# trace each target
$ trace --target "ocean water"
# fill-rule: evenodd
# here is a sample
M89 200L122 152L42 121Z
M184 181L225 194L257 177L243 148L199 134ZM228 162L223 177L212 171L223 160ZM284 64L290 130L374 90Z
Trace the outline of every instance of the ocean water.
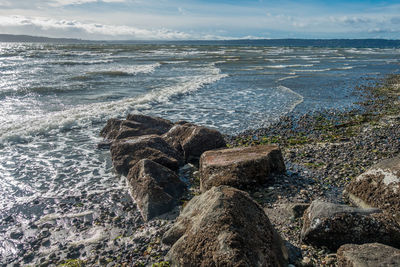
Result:
M362 48L287 48L281 47L161 44L50 44L0 43L0 262L10 259L19 252L22 243L29 239L29 225L41 221L84 216L94 213L102 206L113 202L109 192L128 192L123 179L118 179L112 169L109 152L96 149L99 132L109 118L118 117L122 118L131 112L160 116L174 121L185 120L215 128L226 134L233 134L247 129L265 126L290 112L302 113L325 108L347 108L357 100L357 95L353 94L354 86L362 82L362 77L377 78L389 73L398 73L400 68L400 49ZM96 239L100 232L90 228L85 234L64 232L66 244ZM89 195L103 197L105 203L96 205L88 199L73 208L61 205L70 199ZM12 231L24 231L24 237L19 239L9 237Z

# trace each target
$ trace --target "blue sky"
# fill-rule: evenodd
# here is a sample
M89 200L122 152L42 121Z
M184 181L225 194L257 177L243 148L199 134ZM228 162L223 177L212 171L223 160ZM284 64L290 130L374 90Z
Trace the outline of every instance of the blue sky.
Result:
M319 1L313 0L239 0L235 1L221 0L216 1L206 0L46 0L0 0L0 33L39 35L53 37L68 37L88 39L144 39L148 40L205 39L262 38L377 38L400 39L400 1L344 0Z

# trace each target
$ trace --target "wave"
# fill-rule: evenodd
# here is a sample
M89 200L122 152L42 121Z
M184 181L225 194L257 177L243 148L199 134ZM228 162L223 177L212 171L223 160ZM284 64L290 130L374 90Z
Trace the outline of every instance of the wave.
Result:
M281 78L276 81L280 82L278 81L284 81L284 80L297 78L300 76L296 75L293 75L295 76L289 76Z
M339 70L347 70L355 68L352 66L346 66L337 68L335 69Z
M267 58L263 60L266 61L274 63L279 62L287 61L290 59L283 58L275 59L271 59Z
M288 113L292 112L296 107L304 101L304 97L300 94L287 87L281 85L276 88L282 91L286 92L290 94L292 94L297 97L297 100L293 101L293 102L290 107Z
M187 63L190 61L184 60L179 60L175 61L164 61L160 63L162 64L180 64Z
M214 83L228 76L227 74L222 74L219 68L216 68L214 64L210 64L201 70L206 72L202 75L181 77L178 84L154 90L140 97L130 98L104 103L97 103L86 105L77 106L66 110L51 112L46 114L26 116L20 116L17 118L9 118L8 121L1 122L0 135L0 140L7 141L20 141L26 139L30 140L35 134L44 134L53 133L52 131L56 131L87 127L94 122L104 122L107 118L124 116L135 110L146 109L155 104L168 102L172 97L196 91L206 85Z
M143 65L125 66L111 67L107 69L100 70L87 72L83 75L73 77L70 79L77 80L84 80L89 79L94 76L127 76L141 74L148 74L154 72L157 68L161 66L161 63L155 63L153 64Z
M105 64L111 63L114 61L110 59L107 60L105 59L103 60L96 60L78 61L71 60L69 61L55 61L49 62L49 64L58 65L72 66L75 65L88 65Z
M297 69L293 71L295 72L324 72L332 70L331 68L327 68L325 69Z
M284 69L282 68L302 67L311 67L315 65L311 64L293 64L291 65L275 65L265 66L265 68Z

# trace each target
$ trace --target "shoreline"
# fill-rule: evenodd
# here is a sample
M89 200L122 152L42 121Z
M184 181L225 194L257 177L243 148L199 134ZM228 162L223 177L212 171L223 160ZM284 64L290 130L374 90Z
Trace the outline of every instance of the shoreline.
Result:
M285 210L285 205L292 204L310 203L317 199L342 204L351 204L347 198L343 196L343 190L346 184L375 164L385 159L400 155L400 74L394 74L377 81L372 85L367 85L356 88L363 99L353 108L346 111L331 110L319 112L311 115L306 114L299 116L294 115L285 116L269 127L245 131L235 136L227 138L230 147L274 144L280 146L287 169L287 174L275 177L275 183L265 188L255 188L250 191L251 196L264 208L274 226L285 239L295 246L294 250L301 254L303 258L299 266L336 266L336 254L324 248L320 249L302 244L300 240L300 230L302 226L302 217L289 220Z

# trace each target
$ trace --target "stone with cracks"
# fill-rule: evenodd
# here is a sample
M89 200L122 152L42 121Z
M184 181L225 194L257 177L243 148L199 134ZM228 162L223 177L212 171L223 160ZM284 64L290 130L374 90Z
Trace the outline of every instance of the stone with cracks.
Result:
M200 159L200 176L201 182L200 186L202 193L214 186L225 185L241 188L257 183L261 184L269 181L271 173L285 173L285 166L281 151L278 146L270 145L268 146L238 147L238 148L215 150L205 152Z
M131 168L127 177L129 183L132 196L136 202L144 220L147 221L155 217L170 211L178 204L180 199L186 188L185 185L173 171L153 161L144 158Z
M198 160L203 152L227 146L221 133L216 130L196 125L182 121L175 124L163 137L169 144L182 153L186 162L194 162Z
M106 139L111 139L109 140L117 139L121 139L138 136L157 134L155 135L161 135L169 131L173 124L172 122L158 117L153 117L145 115L131 114L127 116L126 120L110 119L100 133L100 135Z
M118 134L120 127L123 121L119 119L113 118L108 120L106 125L100 132L100 136L106 139L112 140L110 139L115 139Z
M179 167L182 163L182 159L179 153L173 148L163 139L159 136L155 135L147 135L149 136L144 136L114 141L111 146L111 154L114 167L117 172L123 175L127 175L130 169L138 162L143 159L149 159L175 171L177 171Z
M346 188L346 193L349 197L351 201L360 206L365 207L375 207L383 210L394 216L397 221L400 222L400 157L389 159L375 165L366 172L351 181Z
M379 266L384 267L396 267L400 266L400 250L389 246L377 243L371 243L367 244L359 245L351 244L347 244L340 247L337 252L338 266L341 267L375 267Z
M350 243L357 244L370 243L377 242L392 246L400 247L400 227L393 218L389 217L382 213L377 209L363 209L315 200L305 212L303 218L303 227L301 233L302 242L319 247L325 246L332 250L338 249L341 245Z
M171 229L166 232L163 238L163 243L173 245L167 256L174 266L287 266L287 251L280 237L274 229L261 207L249 197L247 193L228 186L220 186L213 188L199 196L194 197L185 207Z

